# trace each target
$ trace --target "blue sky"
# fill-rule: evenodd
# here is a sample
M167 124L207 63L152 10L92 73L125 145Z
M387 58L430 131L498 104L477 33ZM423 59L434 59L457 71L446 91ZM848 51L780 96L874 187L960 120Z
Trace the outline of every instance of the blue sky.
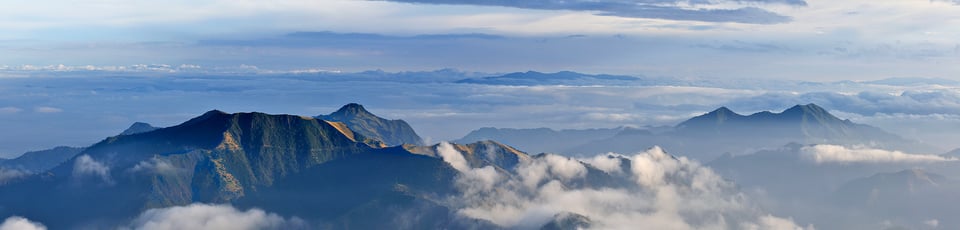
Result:
M955 1L905 0L888 1L770 0L704 0L502 1L498 0L288 1L55 1L5 1L0 14L0 68L19 68L25 65L122 66L141 64L197 65L208 68L248 66L284 70L317 68L350 71L381 69L393 71L453 68L471 71L504 72L531 70L549 71L570 70L599 73L681 77L774 78L816 80L851 79L855 80L894 77L930 77L953 78L960 69L960 37L960 5Z

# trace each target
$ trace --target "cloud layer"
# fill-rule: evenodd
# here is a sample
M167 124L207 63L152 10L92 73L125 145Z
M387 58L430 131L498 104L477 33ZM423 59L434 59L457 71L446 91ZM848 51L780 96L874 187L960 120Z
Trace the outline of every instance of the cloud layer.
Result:
M790 220L765 214L752 205L745 195L737 191L735 186L700 164L683 157L676 158L665 153L660 148L655 148L629 157L616 155L580 160L553 155L542 155L516 167L516 176L506 176L490 167L462 170L465 175L459 178L458 186L464 194L452 199L462 206L458 211L461 215L473 218L488 220L502 227L515 228L537 228L556 218L573 214L582 215L589 219L591 229L629 229L638 226L661 229L804 229ZM627 181L625 185L599 185L587 186L580 184L588 177L591 165L582 162L597 162L601 170L592 172L613 175L618 174ZM462 154L450 148L439 148L443 155ZM628 160L631 162L628 170L615 165ZM487 175L481 181L477 175Z
M952 161L956 161L956 158L951 158L935 155L930 155L910 154L897 151L892 151L879 149L861 148L849 148L844 146L834 145L817 145L813 146L808 146L801 149L801 157L806 160L819 164L837 163L838 164L865 163L928 163Z

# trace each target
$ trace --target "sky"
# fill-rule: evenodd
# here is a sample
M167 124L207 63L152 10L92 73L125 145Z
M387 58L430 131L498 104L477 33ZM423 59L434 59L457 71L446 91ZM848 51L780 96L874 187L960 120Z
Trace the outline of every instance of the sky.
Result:
M143 64L183 65L210 68L252 67L279 70L315 69L353 71L377 69L399 71L453 68L469 71L495 72L576 70L584 72L677 77L754 78L820 80L861 80L894 77L925 77L956 78L960 56L960 2L953 0L859 0L841 1L819 0L608 0L574 1L433 0L215 1L127 1L113 0L79 1L53 0L49 1L5 1L0 16L0 68L15 69L60 65L105 68Z

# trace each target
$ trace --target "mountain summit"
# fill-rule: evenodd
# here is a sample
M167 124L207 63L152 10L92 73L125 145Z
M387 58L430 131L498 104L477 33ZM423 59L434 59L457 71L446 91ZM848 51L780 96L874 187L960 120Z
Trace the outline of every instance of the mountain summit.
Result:
M378 140L390 146L395 146L405 144L424 145L422 140L409 124L402 120L389 120L375 115L366 110L362 105L355 103L350 103L345 105L338 110L328 115L322 115L315 117L324 120L344 123L349 129L366 137Z

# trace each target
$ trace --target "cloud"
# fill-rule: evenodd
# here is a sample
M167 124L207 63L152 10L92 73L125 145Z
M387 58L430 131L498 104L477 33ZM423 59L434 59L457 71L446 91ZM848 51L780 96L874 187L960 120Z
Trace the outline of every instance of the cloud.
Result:
M0 168L0 185L1 185L11 180L25 176L27 173L14 169L10 169Z
M59 108L54 107L40 106L41 107L36 107L34 108L34 112L39 113L58 113L63 112L63 110Z
M173 166L169 161L162 159L158 157L155 157L148 160L145 160L138 163L133 167L128 170L131 172L148 172L164 174L174 173L179 172L184 170Z
M82 178L88 175L97 176L105 182L111 185L113 182L110 176L110 169L104 164L95 160L88 155L84 154L76 158L75 159L73 171L73 178Z
M17 107L13 107L7 106L9 107L0 107L0 114L11 114L18 113L22 111L23 110Z
M595 12L599 15L623 17L628 18L645 18L675 20L715 22L732 22L756 24L772 24L790 22L791 18L758 7L772 4L777 5L806 6L806 2L802 0L765 1L761 0L733 1L698 1L694 2L675 0L642 1L594 0L578 0L566 1L544 0L512 1L491 0L477 1L453 0L384 0L386 1L429 4L463 5L498 6L528 9L549 10L563 10Z
M305 222L297 218L285 218L273 213L268 213L260 209L251 209L244 211L239 210L229 205L197 204L190 205L146 210L131 222L129 229L142 230L165 230L188 229L235 229L239 230L250 229L305 229Z
M489 167L468 169L459 179L457 185L463 194L450 199L459 206L458 213L468 217L486 220L505 228L536 229L561 214L578 214L589 218L591 228L604 229L627 229L639 226L656 229L804 229L790 220L763 213L756 207L731 183L723 179L708 168L686 158L668 155L659 148L654 148L645 152L630 156L611 155L580 160L549 154L539 156L528 162L523 162L515 168L516 176L507 176ZM592 185L581 184L591 176L587 167L592 165L583 162L595 162L603 172L621 171L619 178L625 178L626 184L604 185L598 181L589 181ZM477 171L498 175L495 180L478 183L474 175ZM446 147L444 155L462 154ZM628 162L632 171L619 167L623 162Z
M929 155L911 154L895 151L857 147L852 148L836 145L815 145L805 147L801 149L801 158L818 164L831 163L847 164L854 163L929 163L951 161L956 161L956 158L948 158L936 155Z
M47 229L43 224L31 221L25 218L17 216L13 216L8 218L2 223L0 223L0 230L45 230Z
M452 145L447 142L441 142L437 147L437 152L440 154L442 159L453 167L457 170L461 172L465 172L470 170L470 166L466 160Z

